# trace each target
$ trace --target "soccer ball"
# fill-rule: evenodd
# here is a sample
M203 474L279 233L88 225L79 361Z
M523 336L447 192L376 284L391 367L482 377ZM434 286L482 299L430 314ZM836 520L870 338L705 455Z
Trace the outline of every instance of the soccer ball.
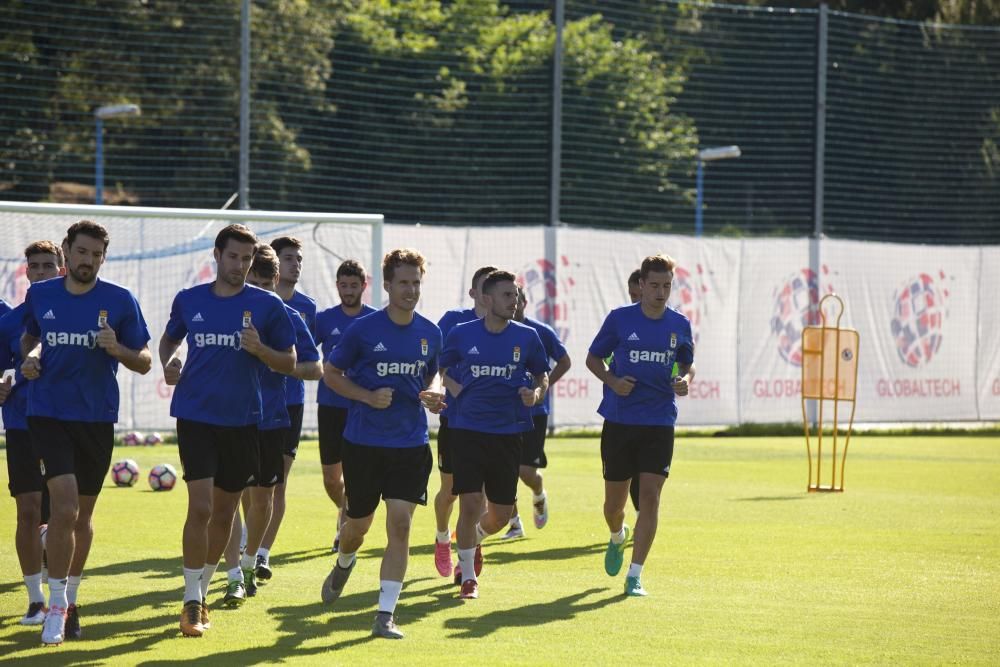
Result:
M130 459L126 459L115 463L112 467L111 472L111 477L116 486L123 487L131 487L139 480L140 470L136 462Z
M152 446L157 445L163 442L162 436L157 432L153 432L145 436L144 443L148 446Z
M177 479L177 474L174 468L169 464L160 464L153 467L149 473L148 480L150 487L155 491L169 491L175 486Z
M144 441L144 437L142 433L137 431L132 431L123 436L122 440L122 444L128 446L136 446L140 445Z

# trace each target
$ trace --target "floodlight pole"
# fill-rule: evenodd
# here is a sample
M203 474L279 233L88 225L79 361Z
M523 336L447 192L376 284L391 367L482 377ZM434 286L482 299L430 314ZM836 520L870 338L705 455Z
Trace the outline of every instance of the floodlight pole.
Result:
M724 159L737 158L741 156L741 148L735 144L730 146L707 148L699 150L696 155L696 200L695 223L695 237L701 237L703 233L704 163Z
M141 108L135 104L104 105L94 111L95 123L96 148L95 153L95 204L99 205L103 204L104 164L103 135L103 121L106 119L141 115Z

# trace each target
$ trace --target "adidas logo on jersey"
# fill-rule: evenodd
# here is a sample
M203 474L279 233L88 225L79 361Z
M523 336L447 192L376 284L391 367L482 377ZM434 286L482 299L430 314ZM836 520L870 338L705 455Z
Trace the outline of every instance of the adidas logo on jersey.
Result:
M192 318L192 322L204 322L204 319L200 312L199 312Z
M472 348L468 350L468 354L472 355L476 355L480 354L476 346L473 346Z
M56 318L52 310L50 309L44 314L42 319L48 320L52 320Z
M373 349L374 352L383 352L387 351L387 349L382 342L379 342Z
M330 333L330 335L340 335L341 333L339 327L335 327Z
M629 341L638 341L640 340L636 333L634 332L633 331L627 339Z

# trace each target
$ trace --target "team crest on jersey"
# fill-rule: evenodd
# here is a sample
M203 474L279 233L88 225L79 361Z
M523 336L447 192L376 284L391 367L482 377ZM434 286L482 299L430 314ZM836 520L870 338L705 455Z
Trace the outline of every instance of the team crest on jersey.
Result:
M249 328L251 325L252 315L252 311L247 310L243 312L243 320L242 322L243 328Z
M672 349L676 348L677 344L677 337L676 333L672 333L670 339L670 348Z
M428 340L425 338L420 339L421 353L423 356L427 356L429 353L429 349Z
M521 353L521 349L518 345L513 348L513 360L514 362L518 362L520 361Z
M99 311L98 320L97 324L99 328L107 325L108 321L108 311L103 309Z

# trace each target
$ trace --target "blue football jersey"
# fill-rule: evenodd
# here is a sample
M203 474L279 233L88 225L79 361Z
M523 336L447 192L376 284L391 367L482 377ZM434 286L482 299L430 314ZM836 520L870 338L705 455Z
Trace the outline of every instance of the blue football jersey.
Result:
M27 429L26 415L27 407L27 381L21 373L21 337L24 330L24 303L0 316L0 372L14 369L14 382L11 392L2 407L3 424L6 429Z
M260 376L266 365L241 347L241 339L245 321L251 321L264 344L274 349L284 351L294 346L296 340L293 325L283 302L276 294L248 285L238 294L227 297L215 296L211 282L183 290L175 296L165 334L175 340L187 340L188 350L180 380L175 389L171 403L171 416L221 426L242 426L260 423L262 416L262 404Z
M525 316L523 323L534 329L538 334L549 361L550 365L559 362L567 355L567 350L552 327L545 323L530 317ZM546 394L543 403L535 406L531 410L532 416L549 414L551 407L551 389Z
M487 331L484 319L457 325L447 337L441 357L441 366L463 387L449 415L449 426L489 433L506 434L523 432L532 429L531 409L523 404L518 389L533 386L532 375L548 372L548 358L536 331L527 325L512 321L499 334Z
M651 319L644 314L640 304L636 303L615 309L610 312L592 343L588 352L604 359L613 352L612 372L619 377L632 376L637 381L628 397L620 397L604 384L603 399L597 412L606 419L617 423L639 425L674 425L677 417L676 397L671 386L673 363L693 364L694 346L689 319L668 307L661 319Z
M286 395L291 386L292 377L276 372L263 364L261 379L262 417L257 427L261 430L271 430L288 427L291 423L287 406L296 404L287 402ZM305 321L297 311L286 303L286 311L295 331L295 343L297 362L319 361L319 354Z
M427 416L419 397L437 372L441 345L441 332L433 322L415 313L410 324L403 326L394 323L384 309L357 319L343 334L327 360L331 365L350 374L350 380L369 391L386 387L394 389L391 404L386 409L375 409L359 401L350 401L344 437L351 442L364 445L388 447L410 447L428 443Z
M102 320L115 331L119 343L130 349L139 350L146 346L150 338L139 304L129 290L117 284L98 278L87 293L76 295L66 291L64 276L32 284L25 299L24 324L28 334L41 339L41 376L28 384L28 415L54 418L69 421L100 422L118 422L119 390L116 374L120 363L96 344Z
M284 303L293 309L305 324L312 338L316 335L316 326L317 308L315 300L295 289L291 298ZM305 401L305 388L304 381L294 377L286 377L286 399L287 405L303 405ZM297 344L296 349L301 352Z
M456 325L480 319L473 307L468 309L453 309L446 312L439 320L438 326L441 330L443 339L446 340L448 335ZM455 397L446 391L445 403L449 406L440 412L440 417L450 418L452 408L451 407L455 402Z
M348 326L361 317L376 312L378 310L363 303L358 315L353 317L346 315L340 305L329 308L317 314L316 321L316 343L322 346L322 358L327 359ZM350 401L330 389L324 382L318 382L317 401L319 405L342 408L349 408Z

